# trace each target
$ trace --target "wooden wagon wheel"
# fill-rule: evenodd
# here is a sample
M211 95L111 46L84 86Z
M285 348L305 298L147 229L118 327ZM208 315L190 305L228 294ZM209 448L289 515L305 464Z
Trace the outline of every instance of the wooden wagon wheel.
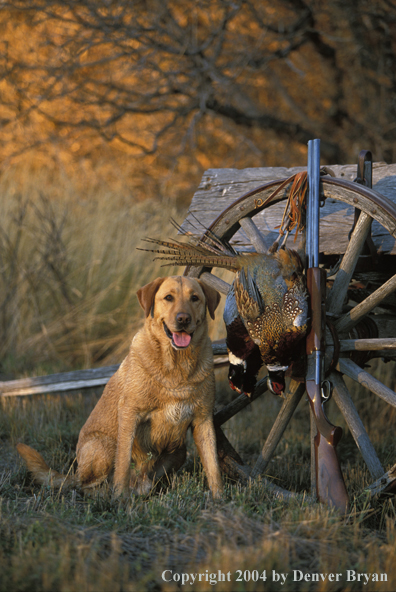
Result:
M334 331L328 333L326 340L326 355L329 378L333 386L333 398L341 411L368 468L373 482L368 488L372 495L386 489L390 490L396 481L396 464L389 472L385 473L343 379L344 375L361 384L396 408L396 394L382 383L360 367L350 356L351 351L365 352L367 359L386 351L388 356L396 358L396 339L388 336L381 327L380 331L370 315L396 288L396 266L391 270L385 283L345 311L344 303L360 257L374 219L396 239L396 208L392 202L372 189L359 184L326 176L321 179L321 200L331 199L350 205L360 212L345 253L341 258L335 274L333 286L328 294L326 309ZM263 474L305 390L304 382L292 373L285 399L253 470L246 466L230 444L220 429L221 425L250 402L243 394L215 415L220 461L224 470L232 476L244 480ZM253 220L255 216L269 207L287 198L291 184L278 180L266 184L242 196L222 212L210 226L210 230L223 239L230 240L241 227L244 231L257 253L266 253L270 245ZM183 274L199 278L223 294L227 294L230 285L212 273L212 268L200 266L188 266ZM275 494L286 496L295 495L268 482ZM253 399L266 391L266 382L262 381L256 386ZM214 346L214 354L225 354L225 348Z

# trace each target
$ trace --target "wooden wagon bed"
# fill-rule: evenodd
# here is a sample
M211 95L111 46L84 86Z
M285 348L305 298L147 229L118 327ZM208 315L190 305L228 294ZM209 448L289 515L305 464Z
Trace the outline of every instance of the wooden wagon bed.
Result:
M306 167L285 168L281 167L266 168L229 169L210 169L205 172L199 186L192 199L187 216L182 225L182 231L199 237L210 226L220 213L230 206L236 199L254 189L271 181L285 179L295 174L306 170ZM345 252L348 241L348 234L353 224L354 206L328 199L321 213L320 238L320 248L324 255L338 255ZM388 198L396 205L396 164L373 163L373 176L372 181L373 189ZM278 224L284 208L284 204L278 203L255 216L254 222L268 244L272 244L278 234L273 228ZM380 253L396 255L396 240L375 221L372 227L372 234L375 246ZM356 165L330 165L326 167L333 172L336 178L353 182L356 177ZM244 231L240 230L233 236L232 243L241 248L249 248L251 244ZM289 244L293 244L293 238L289 238Z

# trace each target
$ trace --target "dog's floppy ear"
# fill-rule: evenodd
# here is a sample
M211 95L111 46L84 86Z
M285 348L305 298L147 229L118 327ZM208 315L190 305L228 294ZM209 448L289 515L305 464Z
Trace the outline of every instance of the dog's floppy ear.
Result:
M145 313L146 318L151 313L153 317L154 300L156 293L163 282L166 278L160 277L162 278L157 278L148 284L144 286L137 291L137 295L139 302Z
M206 301L211 318L214 319L215 317L214 313L220 301L221 297L219 292L213 288L205 284L203 281L197 280L201 287L205 295Z

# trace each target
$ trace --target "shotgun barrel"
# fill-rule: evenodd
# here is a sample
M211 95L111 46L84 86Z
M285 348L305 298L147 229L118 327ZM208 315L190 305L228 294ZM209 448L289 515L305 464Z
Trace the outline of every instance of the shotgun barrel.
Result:
M314 440L315 446L315 456L316 488L319 501L326 502L330 505L345 513L348 507L348 497L336 452L336 446L342 435L342 429L331 424L327 418L323 408L322 389L325 346L325 334L326 312L325 307L326 285L326 271L319 267L319 228L320 154L320 140L316 139L308 142L308 196L306 230L307 280L307 287L310 295L311 309L311 328L306 341L307 364L306 385L306 390L317 428L317 433Z

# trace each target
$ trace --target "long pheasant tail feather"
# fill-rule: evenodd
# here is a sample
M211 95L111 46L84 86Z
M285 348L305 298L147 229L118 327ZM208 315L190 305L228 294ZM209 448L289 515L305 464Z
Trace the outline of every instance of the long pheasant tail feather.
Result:
M137 248L137 250L160 253L165 254L171 254L178 255L182 252L191 253L192 249L196 254L208 255L208 251L218 253L214 249L210 248L209 249L204 247L199 244L191 243L183 243L174 239L174 241L165 241L157 239L153 239L148 237L142 241L166 247L169 250L153 250Z
M148 237L142 240L145 242L161 245L162 246L177 253L178 253L182 250L189 250L189 245L175 240L174 242L159 240ZM136 248L139 250L150 251L147 249ZM159 252L157 249L155 252Z
M201 246L206 250L208 249L217 254L223 253L228 256L237 256L236 252L227 240L219 238L210 228L206 228L198 219L193 212L189 212L191 217L195 219L198 225L204 229L204 235L198 239L192 236L190 232L184 230L181 225L176 222L172 217L169 221L177 231L185 236L190 236L190 244L194 244L198 247ZM198 228L192 224L190 219L191 226L197 230L196 234L200 234Z
M215 235L210 229L206 229L206 231L202 238L198 239L191 237L189 241L185 243L175 240L167 241L146 237L143 241L162 247L155 249L148 249L138 248L138 250L154 253L160 255L153 259L168 261L165 265L204 265L210 267L216 267L228 269L232 271L236 271L240 269L240 263L238 255L228 242L222 240ZM183 232L181 226L172 218L171 223L179 232ZM184 233L188 237L189 233Z
M203 265L228 269L236 272L240 267L238 259L235 255L225 255L221 253L214 252L212 248L207 248L203 242L196 245L165 241L154 239L144 239L145 241L165 248L161 249L137 249L139 250L159 254L153 259L168 261L167 265Z

